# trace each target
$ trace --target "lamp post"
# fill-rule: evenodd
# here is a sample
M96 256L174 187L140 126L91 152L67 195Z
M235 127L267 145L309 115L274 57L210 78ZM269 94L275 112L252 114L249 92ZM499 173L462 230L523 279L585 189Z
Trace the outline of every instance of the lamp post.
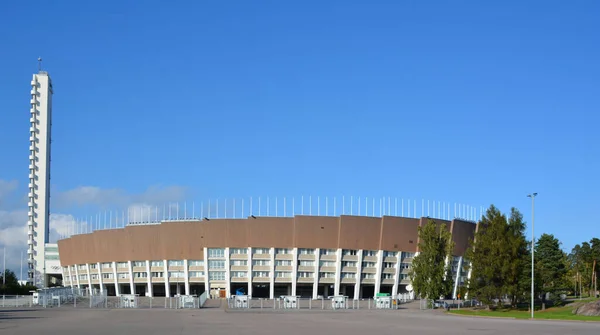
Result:
M530 197L532 201L532 230L531 253L531 306L531 318L534 319L534 249L535 245L534 230L534 205L535 201L534 200L538 193L533 193L526 196Z

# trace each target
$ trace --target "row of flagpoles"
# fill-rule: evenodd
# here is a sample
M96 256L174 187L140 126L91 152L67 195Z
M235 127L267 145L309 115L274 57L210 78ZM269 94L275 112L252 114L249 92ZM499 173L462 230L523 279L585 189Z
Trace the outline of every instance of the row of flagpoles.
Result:
M87 217L76 219L59 234L61 239L72 235L91 232L96 230L121 228L127 225L138 224L155 224L165 221L173 221L226 218L245 218L249 216L278 216L310 215L325 216L352 215L377 217L386 216L397 216L414 218L421 217L449 220L456 218L471 221L477 221L483 215L484 207L477 207L465 204L426 200L417 201L409 199L386 197L377 198L371 197L323 197L304 196L289 198L285 197L279 198L261 197L245 199L229 199L165 204L161 207L144 204L131 205L127 209L119 211L106 211Z

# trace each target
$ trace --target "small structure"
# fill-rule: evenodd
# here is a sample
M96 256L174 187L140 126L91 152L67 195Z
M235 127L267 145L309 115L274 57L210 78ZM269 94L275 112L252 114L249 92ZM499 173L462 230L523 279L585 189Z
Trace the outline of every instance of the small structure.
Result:
M182 295L178 296L178 308L196 308L196 296L192 295Z
M378 294L374 297L376 310L377 309L388 309L392 308L392 298L389 293L376 293Z
M249 296L245 295L234 295L233 297L232 295L233 303L233 308L249 308Z
M283 303L283 308L286 309L294 309L298 308L298 298L300 297L294 296L281 296L281 299Z
M334 309L346 309L347 307L347 296L333 296L331 297L332 307Z
M137 296L135 295L121 295L119 298L119 307L122 308L137 308Z

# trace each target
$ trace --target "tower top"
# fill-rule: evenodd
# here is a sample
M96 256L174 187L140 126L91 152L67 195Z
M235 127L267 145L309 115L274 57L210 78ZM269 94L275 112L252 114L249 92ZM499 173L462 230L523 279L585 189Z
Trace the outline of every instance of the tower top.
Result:
M42 58L40 57L38 57L38 72L41 72L42 70Z

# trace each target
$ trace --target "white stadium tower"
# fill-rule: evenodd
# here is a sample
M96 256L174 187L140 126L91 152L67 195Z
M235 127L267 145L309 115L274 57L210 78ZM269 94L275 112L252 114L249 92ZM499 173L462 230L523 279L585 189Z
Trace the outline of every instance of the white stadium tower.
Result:
M47 72L39 70L38 74L34 74L31 82L29 167L28 198L28 281L39 287L47 287L50 281L54 282L61 277L61 270L57 245L49 243L50 183L51 132L52 118L52 97L53 91L51 79Z

